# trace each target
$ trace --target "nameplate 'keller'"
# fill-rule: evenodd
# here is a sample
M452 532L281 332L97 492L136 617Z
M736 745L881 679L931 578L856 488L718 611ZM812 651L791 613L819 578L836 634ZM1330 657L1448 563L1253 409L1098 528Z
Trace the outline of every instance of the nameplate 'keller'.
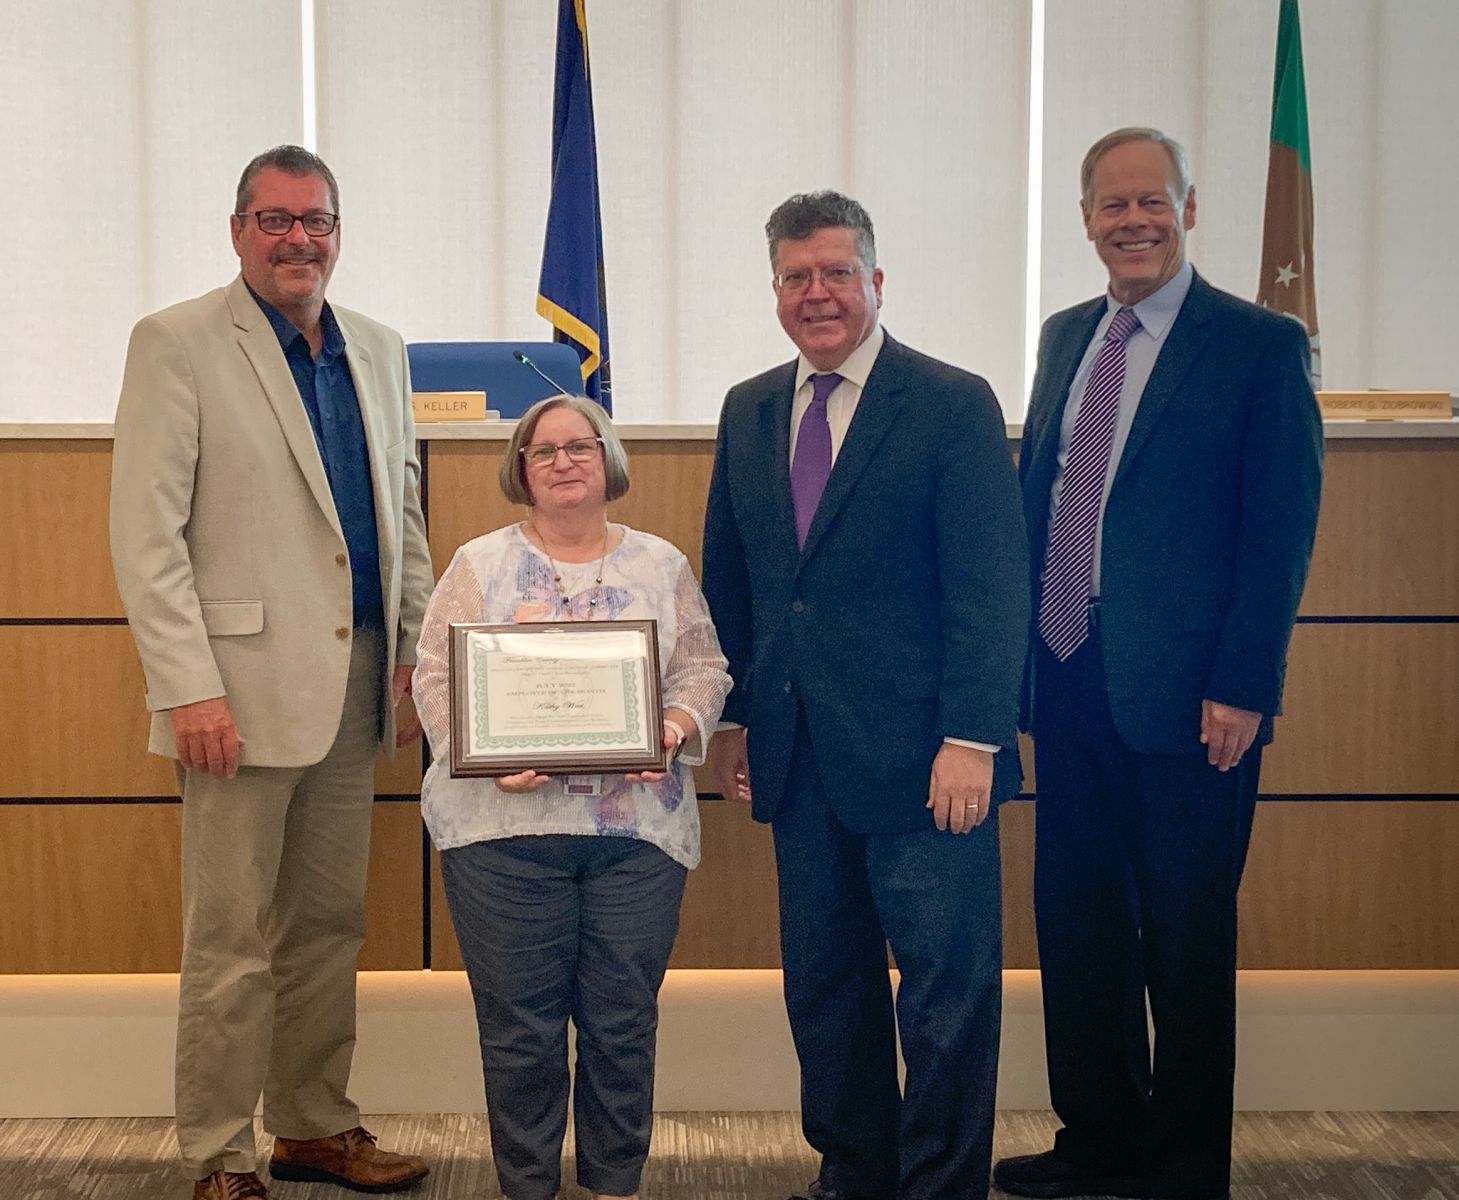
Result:
M465 421L483 421L487 419L486 393L482 391L415 391L412 395L415 420L418 424Z

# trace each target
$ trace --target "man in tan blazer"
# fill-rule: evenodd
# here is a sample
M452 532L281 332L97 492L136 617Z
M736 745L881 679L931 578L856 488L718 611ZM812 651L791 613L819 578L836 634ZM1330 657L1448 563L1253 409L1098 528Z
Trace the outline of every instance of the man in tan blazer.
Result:
M355 972L361 943L376 750L413 740L419 724L397 730L394 707L408 689L420 621L431 588L405 351L398 333L323 298L340 244L338 187L326 164L306 150L284 145L259 156L244 170L230 226L241 275L225 287L146 317L133 330L116 419L110 537L117 580L146 676L152 751L176 759L183 798L183 949L177 1055L177 1123L181 1157L195 1179L194 1200L240 1200L268 1195L256 1172L252 1117L261 1093L265 1127L277 1137L270 1171L275 1179L328 1181L372 1192L408 1187L427 1173L423 1160L379 1151L346 1093L355 1035Z

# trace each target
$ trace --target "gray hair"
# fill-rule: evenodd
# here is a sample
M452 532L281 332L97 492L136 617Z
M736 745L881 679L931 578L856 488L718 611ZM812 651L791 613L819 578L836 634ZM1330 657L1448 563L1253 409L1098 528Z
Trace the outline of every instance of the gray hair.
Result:
M628 492L630 483L627 455L607 413L598 403L585 396L562 393L538 401L519 419L509 441L499 471L499 480L503 493L511 502L530 506L534 503L526 479L525 463L520 452L530 441L541 418L548 412L558 408L567 408L584 417L602 443L605 477L605 499L612 502Z
M855 234L862 265L873 269L876 264L874 234L871 217L860 203L838 192L824 190L792 195L772 212L765 227L771 264L775 267L778 244L783 240L802 240L825 228L848 228Z
M339 188L333 172L319 156L297 145L283 144L272 148L258 155L245 167L238 183L234 210L235 214L244 214L252 200L253 181L262 170L272 168L297 177L317 175L325 181L329 189L332 207L337 215L339 211Z
M1191 188L1190 170L1187 152L1181 143L1157 129L1149 127L1125 127L1111 132L1098 139L1088 150L1082 162L1080 173L1081 201L1087 211L1093 205L1093 175L1096 165L1103 156L1118 146L1137 141L1148 141L1161 146L1166 152L1176 172L1179 190L1178 202L1183 203Z

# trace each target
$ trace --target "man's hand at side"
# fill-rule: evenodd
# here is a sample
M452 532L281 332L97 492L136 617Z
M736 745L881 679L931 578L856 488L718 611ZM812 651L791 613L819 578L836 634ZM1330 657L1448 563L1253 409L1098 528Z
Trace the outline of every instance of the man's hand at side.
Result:
M1207 746L1208 762L1223 773L1236 765L1254 742L1259 729L1262 714L1207 699L1202 702L1201 730L1200 741Z
M395 743L397 748L402 748L418 740L422 735L422 726L413 704L403 716L399 706L403 698L411 692L414 667L410 665L394 667L391 685L391 702L397 716L397 726Z
M745 803L752 801L748 771L745 727L720 729L712 736L707 756L707 763L713 780L723 799Z
M179 762L186 770L205 771L216 778L233 778L238 771L240 750L245 743L238 733L227 698L223 696L184 705L170 710L170 714Z
M950 830L957 834L966 833L986 819L991 807L991 792L994 770L994 757L991 753L971 747L945 742L937 753L932 766L927 807L932 810L934 822L939 830Z

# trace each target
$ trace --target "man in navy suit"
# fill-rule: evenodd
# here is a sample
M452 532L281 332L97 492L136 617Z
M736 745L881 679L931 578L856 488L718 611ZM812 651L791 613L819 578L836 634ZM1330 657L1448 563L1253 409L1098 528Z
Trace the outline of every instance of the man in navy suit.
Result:
M1279 707L1286 651L1310 559L1320 492L1322 429L1310 382L1307 337L1301 325L1212 288L1186 263L1185 238L1197 212L1183 148L1155 129L1121 129L1095 143L1082 164L1082 209L1087 234L1109 273L1108 295L1052 316L1044 327L1019 463L1035 586L1026 696L1036 759L1036 904L1051 1095L1061 1126L1051 1151L1000 1161L994 1179L1006 1192L1035 1197L1106 1195L1212 1200L1229 1195L1234 1064L1237 897L1254 812L1260 755ZM1153 1062L1147 1035L1146 996L1157 1034Z
M987 1194L1000 1015L1001 925L996 804L1018 788L1015 730L1028 604L1026 548L1015 477L999 406L984 380L899 345L877 325L882 285L870 219L858 203L833 192L790 197L766 224L779 318L799 357L731 389L724 404L706 516L703 583L735 684L724 717L740 726L717 733L710 765L726 798L752 799L755 819L772 822L777 863L786 1002L802 1072L803 1129L823 1160L818 1179L800 1196L831 1200L974 1200ZM887 962L888 941L902 973L894 1009ZM905 1093L897 1081L897 1029L906 1066Z

